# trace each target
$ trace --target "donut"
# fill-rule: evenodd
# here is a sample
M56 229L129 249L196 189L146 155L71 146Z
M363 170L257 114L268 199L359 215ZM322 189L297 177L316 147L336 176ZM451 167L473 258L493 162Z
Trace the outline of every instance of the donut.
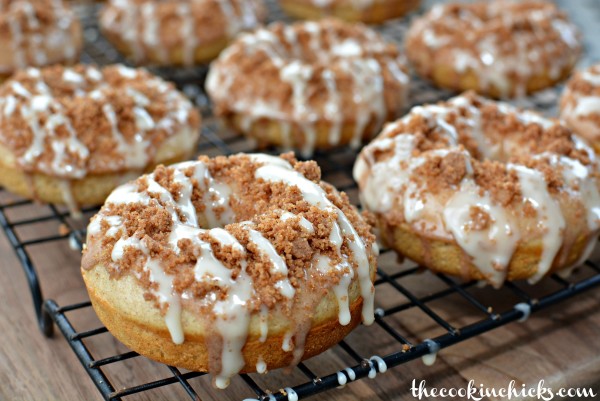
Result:
M408 58L420 75L431 80L440 87L458 91L473 90L488 96L504 98L522 96L551 86L568 77L581 52L580 34L564 13L560 11L550 2L535 0L514 1L492 0L469 3L449 3L435 6L426 14L413 22L409 29L405 43Z
M82 273L95 311L111 333L128 347L154 360L195 371L211 372L215 386L224 389L232 376L240 372L260 372L294 364L322 352L339 341L362 321L366 324L373 323L373 301L377 248L369 226L349 203L347 196L320 180L320 170L315 162L297 162L290 153L279 157L260 154L210 158L202 156L196 161L159 167L153 172L116 189L90 223L82 263Z
M351 22L355 22L359 21L376 24L381 23L387 20L401 17L416 8L420 4L420 0L280 0L279 2L282 9L288 14L296 18L317 20L329 16L333 16Z
M33 68L18 72L0 86L0 184L10 191L25 197L49 203L66 204L76 216L79 205L100 205L115 187L137 176L159 164L184 160L192 157L199 134L200 116L191 103L170 84L143 70L132 69L121 65L108 66L101 69L94 66L77 65L71 68L56 66L39 69Z
M81 26L77 18L66 2L62 0L12 0L0 2L0 79L3 80L10 76L16 70L31 66L39 67L59 63L73 63L77 61L83 43Z
M302 22L291 25L276 23L240 37L213 63L207 77L206 89L213 103L214 113L235 130L257 140L260 146L268 145L299 149L303 157L309 157L315 149L323 149L343 145L359 146L364 138L370 138L378 132L384 121L396 118L405 104L409 80L403 58L396 47L386 43L380 35L363 25L345 23L338 20L326 19L318 22Z
M208 62L216 57L240 31L256 28L266 16L266 9L262 0L181 0L171 1L149 0L110 0L100 15L100 27L105 37L121 52L138 64L149 64L163 66L191 66Z
M575 73L573 77L568 81L560 101L560 117L566 124L570 128L589 143L597 153L600 152L600 64L597 64L582 71Z
M476 280L484 280L495 287L501 286L505 280L528 280L533 284L550 273L562 270L567 271L581 264L589 255L597 241L600 230L600 206L598 164L591 148L558 121L546 119L533 112L519 110L507 104L486 100L471 92L451 99L445 103L415 107L405 117L387 126L377 138L363 149L356 162L353 173L358 185L363 206L374 215L382 241L388 247L434 271Z

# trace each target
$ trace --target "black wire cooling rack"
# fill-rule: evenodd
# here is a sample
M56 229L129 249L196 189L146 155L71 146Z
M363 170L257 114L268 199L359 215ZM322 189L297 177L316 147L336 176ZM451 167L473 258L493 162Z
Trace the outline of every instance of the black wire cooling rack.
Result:
M435 275L397 260L392 252L383 251L381 256L376 284L376 319L373 327L360 327L339 344L324 354L306 361L286 374L276 371L267 375L241 374L237 386L243 386L251 399L278 401L300 399L367 377L372 378L386 370L427 355L431 358L440 350L518 320L525 320L530 314L573 297L600 284L600 265L588 260L567 279L554 274L535 287L520 283L507 283L501 290L483 289L476 283L463 283L443 275ZM65 208L52 205L40 205L0 190L0 223L26 274L40 330L47 336L52 336L55 324L64 336L104 398L113 401L133 398L137 394L172 385L179 386L185 399L200 400L203 386L209 385L203 373L184 371L168 366L163 367L166 373L154 380L137 380L133 377L122 387L111 374L113 367L126 364L134 360L143 366L152 364L162 366L122 347L105 357L106 349L94 343L96 339L110 335L105 327L78 328L73 315L94 316L90 301L60 306L54 300L44 300L37 270L56 262L39 256L40 247L68 244L72 250L73 274L78 274L78 255L85 238L85 223L97 209L85 209L83 221L73 220ZM198 154L213 155L256 151L253 142L237 135L223 131L211 116L209 102L202 89L206 69L187 69L183 70L153 69L155 73L173 81L197 104L205 118ZM356 188L350 172L357 153L347 148L318 154L314 156L323 171L323 179L333 183L356 201ZM88 5L78 9L84 23L86 44L82 62L104 64L124 61L99 33L95 18L98 6ZM530 107L551 115L555 112L559 89L554 88L519 101L519 105ZM449 97L449 93L435 89L425 82L413 78L412 104L434 101ZM387 24L379 28L389 39L400 42L410 19L405 19ZM425 321L431 324L426 333L433 333L428 340L411 331L409 322ZM470 316L469 320L459 319L449 309ZM284 19L271 1L274 19ZM600 16L600 6L590 1L588 5ZM338 364L332 367L333 356Z

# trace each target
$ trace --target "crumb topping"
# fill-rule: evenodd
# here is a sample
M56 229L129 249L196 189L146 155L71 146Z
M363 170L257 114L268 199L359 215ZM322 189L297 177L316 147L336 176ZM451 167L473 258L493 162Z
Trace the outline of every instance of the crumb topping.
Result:
M475 72L480 81L480 85L486 89L493 87L504 96L511 95L510 81L522 89L531 77L547 73L554 79L559 78L563 68L573 64L581 49L580 33L563 12L552 3L538 0L514 1L495 0L470 3L450 3L433 7L426 15L415 21L408 32L407 41L407 53L424 75L431 76L434 65L449 65L459 73L470 71Z
M278 305L291 308L289 294L283 290L288 284L292 292L308 291L324 295L346 275L359 270L360 259L353 242L364 243L369 264L374 262L373 237L369 226L351 205L346 195L338 192L330 185L320 181L320 168L313 162L298 162L291 154L283 155L280 162L289 163L291 175L296 173L318 186L333 207L316 206L296 185L257 178L257 171L267 163L241 154L237 156L209 158L202 155L197 161L168 167L159 166L152 175L142 177L122 189L124 195L113 194L88 228L87 249L84 253L83 267L88 269L102 263L114 279L133 274L148 291L146 296L161 306L157 294L159 284L149 278L148 260L158 260L163 271L174 278L172 286L175 292L205 311L211 311L216 301L225 299L230 291L237 291L236 287L223 284L247 275L252 283L252 294L247 304L250 311L257 311L265 304L270 310ZM224 185L231 189L225 208L232 212L212 226L204 221L211 212L208 195L215 187ZM354 238L347 229L339 230L343 225L338 213L342 213L360 238ZM221 270L214 268L216 262L220 264L230 279L225 279ZM193 200L193 213L185 204ZM196 221L187 220L192 215L198 216ZM335 240L337 231L342 243ZM207 177L215 181L209 186ZM282 270L278 257L286 267ZM201 269L209 269L200 277ZM193 179L202 175L206 180ZM110 225L118 218L118 225ZM324 266L320 259L328 261Z
M191 138L196 136L200 121L200 116L189 101L170 84L144 70L136 70L118 65L101 68L79 65L72 68L57 66L40 69L30 69L19 72L0 87L0 142L16 156L17 163L28 172L42 172L60 177L81 178L89 173L119 172L131 168L143 169L152 161L157 148L169 138L186 130L183 134Z
M336 145L341 139L339 128L341 123L356 123L358 133L352 142L352 146L358 146L364 130L371 124L378 127L386 120L394 117L404 107L409 79L404 58L395 45L388 43L376 32L362 24L351 24L333 19L325 19L318 22L301 22L290 25L275 23L249 34L242 35L215 61L207 78L206 88L214 103L216 114L220 116L242 113L248 125L260 119L274 119L295 124L306 138L296 145L310 146L312 129L317 122L327 122L332 126L329 136L329 144Z
M199 48L216 42L225 38L232 38L240 32L257 27L266 16L266 9L261 0L202 0L186 1L182 0L172 1L140 0L110 0L100 15L100 24L104 33L109 37L125 43L132 48L134 60L139 63L157 60L168 65L170 60L166 49L180 48L183 53L183 65L191 65L195 64L195 54Z
M406 117L397 122L383 133L381 137L390 138L410 134L413 138L410 158L424 157L424 161L413 170L412 178L433 194L450 189L456 189L467 175L472 176L478 186L491 194L492 198L506 206L515 196L520 194L518 180L514 171L506 166L512 164L521 165L542 172L552 191L557 191L565 186L562 168L554 164L552 159L545 156L550 154L575 160L585 166L591 165L589 149L579 146L570 130L556 121L545 119L535 113L516 110L506 104L489 101L470 92L458 98L432 106L417 107ZM372 150L373 161L379 162L394 155L394 146L391 142L388 148Z

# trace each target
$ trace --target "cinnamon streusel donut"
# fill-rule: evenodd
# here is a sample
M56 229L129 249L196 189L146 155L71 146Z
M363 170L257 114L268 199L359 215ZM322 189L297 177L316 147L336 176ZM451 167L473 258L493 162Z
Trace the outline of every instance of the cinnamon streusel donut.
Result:
M172 1L150 0L110 0L100 16L100 25L104 34L115 46L121 52L138 64L151 64L165 66L190 66L207 62L215 58L239 32L257 27L266 16L266 10L262 0L180 0Z
M347 21L354 22L361 21L367 23L381 23L389 19L401 17L414 9L420 4L420 0L279 0L280 4L283 10L290 15L297 18L308 19L319 19L329 16L333 16Z
M82 273L93 305L99 317L113 335L133 350L158 361L192 370L211 372L217 387L226 388L231 377L240 372L261 372L292 364L322 352L342 339L362 320L367 324L373 323L373 298L377 248L369 227L344 195L320 180L320 171L315 162L297 162L290 154L282 157L240 154L235 156L200 159L167 167L160 166L151 174L117 188L90 223L82 263Z
M431 80L439 86L459 91L471 89L483 94L495 97L509 97L520 96L551 86L567 77L578 59L581 49L580 34L564 13L558 10L555 5L547 1L531 0L517 1L494 0L469 3L450 3L433 7L431 11L414 22L407 35L406 44L407 55L419 74Z
M556 121L546 119L532 112L520 111L504 103L497 103L467 94L437 105L417 106L405 117L390 125L370 144L364 148L354 168L354 176L358 183L364 206L376 215L383 242L402 254L435 271L486 281L498 288L506 280L528 279L533 283L552 272L577 266L588 256L597 242L600 229L599 169L594 152L567 128Z
M363 139L373 136L384 122L395 117L404 106L409 81L402 56L394 45L385 43L380 35L363 25L351 25L331 18L318 22L304 22L286 26L280 23L241 36L214 62L207 78L206 89L214 104L214 112L236 130L256 139L259 143L301 149L303 156L309 156L314 150L349 144L357 148Z
M170 84L143 70L137 70L118 65L101 68L80 65L72 68L55 66L42 69L31 68L17 73L0 87L0 184L20 195L46 202L67 204L75 213L79 204L100 204L116 186L158 164L188 159L193 154L199 134L200 117L190 102Z
M15 70L24 68L28 66L43 66L58 63L72 63L77 61L83 43L81 26L77 18L65 1L61 0L0 0L0 79L4 79L11 75Z
M570 128L587 141L594 148L597 153L600 153L600 63L579 72L576 72L567 84L560 101L560 116Z

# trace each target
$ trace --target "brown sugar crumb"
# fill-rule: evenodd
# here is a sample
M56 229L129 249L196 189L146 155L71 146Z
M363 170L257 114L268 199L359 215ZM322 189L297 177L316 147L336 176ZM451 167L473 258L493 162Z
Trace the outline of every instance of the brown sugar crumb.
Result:
M470 222L469 226L471 230L476 231L482 231L488 229L492 221L492 219L488 212L480 207L476 206L471 206L469 210Z
M172 242L173 218L170 209L177 206L167 206L163 195L148 193L151 201L119 204L107 203L100 212L100 216L122 216L124 226L115 237L134 238L123 250L123 258L113 262L111 253L118 238L104 235L111 227L105 220L100 223L101 246L85 253L86 265L100 262L108 267L112 277L119 278L126 274L135 274L152 299L152 292L157 290L156 284L151 283L146 265L150 257L153 263L158 263L165 273L174 277L173 288L177 293L186 294L186 299L201 301L200 309L209 313L211 303L227 298L227 286L221 287L216 278L207 273L200 280L196 275L196 265L216 260L226 268L232 280L238 279L243 270L253 281L254 292L248 304L249 310L259 310L262 304L273 309L277 304L288 311L294 303L284 296L277 284L287 279L298 295L303 291L317 291L324 296L331 287L339 282L343 270L320 271L315 262L316 255L327 256L335 266L345 261L330 239L332 230L338 219L337 209L322 209L312 205L304 199L298 187L254 178L260 164L247 156L239 155L229 157L199 158L215 181L234 189L227 206L232 212L222 228L235 238L241 247L221 243L209 230L198 230L198 236L180 239L175 246ZM370 262L374 262L371 250L375 239L370 229L343 193L338 193L331 185L320 183L329 200L345 214L367 246ZM174 200L180 200L182 185L174 181L174 167L158 166L152 179L171 194ZM191 198L199 215L199 224L203 222L202 212L206 208L200 204L211 199L203 195L209 182L192 180ZM298 162L291 153L284 156L298 173L318 182L320 170L314 162ZM270 243L286 265L287 272L279 271L262 244L251 235L251 229ZM356 262L349 246L350 237L345 236L341 249L351 268L356 268ZM149 178L143 177L137 180L136 190L148 192ZM194 174L191 167L181 171L189 178ZM176 224L192 225L176 213L179 220ZM306 228L302 218L311 223L311 229ZM292 217L282 219L282 213L291 213ZM140 242L144 252L137 248Z
M504 206L508 205L520 192L520 188L518 176L514 170L508 170L503 163L487 160L482 162L473 161L474 177L475 181L483 190L488 191L493 200Z
M444 156L433 156L427 159L422 165L415 169L413 175L416 180L425 180L428 190L432 193L437 193L442 190L455 187L460 184L467 171L466 165L467 161L464 154L456 152L452 152Z
M59 225L58 230L59 235L64 236L70 234L71 230L69 228L66 224L63 223Z
M34 70L25 70L15 73L10 80L0 86L0 98L7 99L11 98L15 103L14 111L6 115L0 122L0 143L8 148L24 170L71 178L81 178L80 174L121 172L132 168L130 149L141 141L148 144L144 151L146 157L135 162L151 163L157 150L165 140L179 132L186 126L195 131L200 125L200 116L189 101L181 94L177 93L174 86L143 70L133 70L133 76L124 76L121 66L110 66L99 68L93 66L77 65L72 67L52 66ZM51 115L61 115L68 123L59 125L53 129L52 135L43 135L43 152L32 161L26 161L21 157L35 141L34 122L39 126L42 133L46 131L45 125ZM35 113L33 120L25 117L18 111L24 107L32 107L32 101L39 96L48 100L47 107ZM140 106L154 123L146 129L138 129ZM79 149L88 151L75 151L64 144L72 135L77 140ZM64 76L66 70L81 77L81 82L65 81ZM63 149L59 154L53 149ZM31 95L23 96L23 90ZM57 142L64 146L56 147ZM96 74L100 79L92 78Z

